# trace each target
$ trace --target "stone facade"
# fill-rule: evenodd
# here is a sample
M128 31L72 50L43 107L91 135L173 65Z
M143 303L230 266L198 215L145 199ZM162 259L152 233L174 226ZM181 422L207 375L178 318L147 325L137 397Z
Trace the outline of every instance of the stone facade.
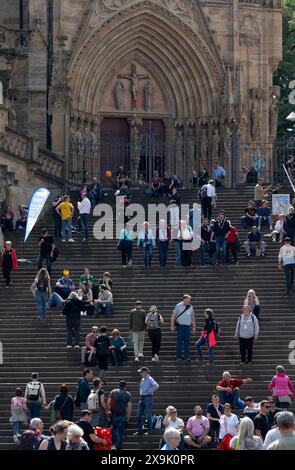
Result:
M162 122L164 128L161 137L165 152L165 170L176 170L185 182L203 162L211 169L213 160L217 159L224 165L231 177L231 139L232 125L237 126L239 138L242 143L238 164L240 173L243 164L250 165L255 147L263 145L266 149L264 156L269 172L272 164L272 146L275 136L276 114L275 101L278 91L273 85L272 74L282 55L282 12L280 0L259 0L255 2L240 0L68 0L52 2L29 0L24 5L24 28L28 38L28 44L21 44L22 50L8 58L1 51L1 33L0 38L0 81L2 76L12 124L44 145L51 145L51 149L64 160L64 177L69 180L74 174L103 172L105 163L101 148L103 123L115 122L112 135L115 140L121 121L128 123L130 132L127 136L131 171L134 175L140 170L148 145L140 147L139 142L150 142L143 136L148 122ZM3 33L15 34L16 2L1 0L8 7L0 10L0 22ZM159 153L152 160L159 163ZM122 163L119 155L116 164Z

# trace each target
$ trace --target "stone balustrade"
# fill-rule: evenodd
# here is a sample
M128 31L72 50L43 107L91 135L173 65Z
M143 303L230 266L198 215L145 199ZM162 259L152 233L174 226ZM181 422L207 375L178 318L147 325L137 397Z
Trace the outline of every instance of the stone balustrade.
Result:
M62 180L63 176L63 160L58 157L54 154L48 151L39 149L38 141L37 140L18 133L12 129L6 128L6 132L0 133L0 149L3 153L11 155L23 161L41 175L47 177L59 180Z

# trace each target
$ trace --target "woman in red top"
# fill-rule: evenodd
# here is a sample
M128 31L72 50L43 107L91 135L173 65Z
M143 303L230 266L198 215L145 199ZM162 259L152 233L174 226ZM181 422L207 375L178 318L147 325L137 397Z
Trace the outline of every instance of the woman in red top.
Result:
M8 289L11 285L11 279L10 277L11 271L17 269L18 264L15 250L12 248L12 244L10 240L5 243L5 247L2 252L1 263L2 267L3 275L6 281L6 286Z
M227 244L226 263L230 262L229 261L229 252L231 251L232 256L235 264L237 265L238 263L238 251L239 247L238 238L238 232L236 228L234 226L230 225L230 230L227 235Z

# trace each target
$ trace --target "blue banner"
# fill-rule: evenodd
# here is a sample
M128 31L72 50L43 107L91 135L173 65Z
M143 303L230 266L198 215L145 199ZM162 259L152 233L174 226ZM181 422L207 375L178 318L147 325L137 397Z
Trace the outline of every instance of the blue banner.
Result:
M40 214L47 200L50 193L50 191L45 188L38 188L32 196L29 207L28 214L26 229L25 237L24 241L25 243L34 226L37 221Z

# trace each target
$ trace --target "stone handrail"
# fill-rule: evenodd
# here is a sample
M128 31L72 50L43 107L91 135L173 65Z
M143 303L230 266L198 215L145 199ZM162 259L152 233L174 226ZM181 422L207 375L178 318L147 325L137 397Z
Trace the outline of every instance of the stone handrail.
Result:
M6 131L1 133L0 134L0 151L13 156L25 162L37 171L41 175L58 180L62 180L63 176L63 159L48 151L39 149L38 141L36 139L23 135L12 129L6 127Z

